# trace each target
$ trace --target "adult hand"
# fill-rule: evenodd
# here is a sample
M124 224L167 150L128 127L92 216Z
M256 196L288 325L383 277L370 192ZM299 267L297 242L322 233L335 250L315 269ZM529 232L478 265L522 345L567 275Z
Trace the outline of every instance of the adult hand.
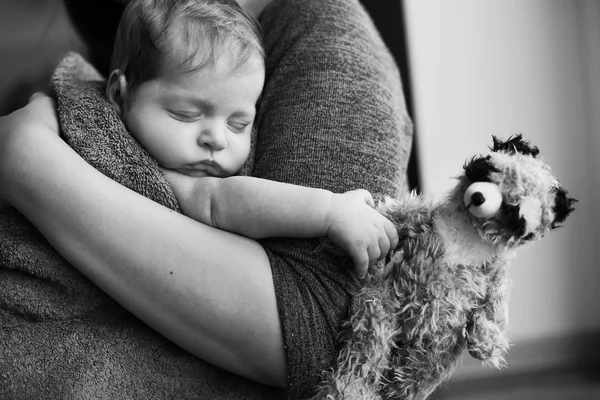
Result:
M54 100L45 94L39 92L32 95L27 105L19 109L8 115L0 117L0 197L6 198L8 187L7 180L11 165L15 165L21 158L21 154L27 151L26 147L21 140L26 134L37 134L41 132L59 135L59 124Z
M398 234L396 229L390 221L374 209L374 202L369 192L361 189L340 194L334 195L327 219L328 228L327 235L332 242L347 252L354 262L356 274L360 277L364 277L370 264L386 256L389 251L398 245Z
M36 92L31 96L27 105L5 116L0 117L0 148L4 148L5 142L11 134L17 134L29 129L33 126L40 126L35 124L40 124L47 130L58 135L60 130L56 107L54 100L50 97L42 92Z

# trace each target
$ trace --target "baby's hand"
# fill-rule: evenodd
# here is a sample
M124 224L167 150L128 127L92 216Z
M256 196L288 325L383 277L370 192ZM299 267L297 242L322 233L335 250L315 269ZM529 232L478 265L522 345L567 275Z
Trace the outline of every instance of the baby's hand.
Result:
M389 251L398 245L398 234L394 225L386 218L374 209L374 203L372 197L368 191L360 189L340 194L334 194L327 217L327 235L332 242L347 252L354 262L356 274L363 278L367 271L369 264L383 258Z
M161 168L163 175L169 184L176 198L181 205L187 204L193 185L193 178L190 177L173 170Z

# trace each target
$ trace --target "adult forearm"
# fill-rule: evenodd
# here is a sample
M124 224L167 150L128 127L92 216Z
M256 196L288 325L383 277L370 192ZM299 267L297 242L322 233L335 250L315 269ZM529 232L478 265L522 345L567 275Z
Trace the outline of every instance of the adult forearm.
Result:
M208 227L167 209L119 185L92 168L55 135L40 132L44 127L25 130L0 142L0 183L3 196L22 212L66 259L114 298L155 329L196 355L231 371L258 381L281 386L286 380L285 359L272 279L268 260L263 250L256 242Z
M261 14L264 9L272 0L237 0L238 4L247 11L253 15L257 18Z

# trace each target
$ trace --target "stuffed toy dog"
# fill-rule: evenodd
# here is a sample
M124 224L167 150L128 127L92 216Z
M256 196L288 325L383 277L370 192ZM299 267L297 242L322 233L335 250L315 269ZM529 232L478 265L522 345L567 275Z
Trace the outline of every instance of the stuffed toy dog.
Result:
M508 288L507 263L519 246L537 240L566 220L576 200L569 197L547 165L537 158L538 150L516 134L505 142L493 137L493 146L488 156L477 156L467 162L457 184L439 205L415 193L399 199L386 199L377 208L397 226L401 244L387 258L370 269L360 292L356 294L340 338L342 347L333 370L326 372L317 399L388 399L419 400L426 399L438 385L450 377L465 349L474 357L494 367L500 367L509 345L504 333L507 317Z

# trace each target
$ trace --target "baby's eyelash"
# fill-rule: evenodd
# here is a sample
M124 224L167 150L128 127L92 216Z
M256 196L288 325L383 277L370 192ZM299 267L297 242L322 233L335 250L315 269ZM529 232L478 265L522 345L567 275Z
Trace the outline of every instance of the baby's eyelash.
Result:
M250 122L246 123L245 122L243 123L228 123L229 126L233 132L238 133L242 133L250 124Z
M174 119L184 122L192 122L196 121L201 118L201 114L189 114L173 111L169 111L169 112Z

